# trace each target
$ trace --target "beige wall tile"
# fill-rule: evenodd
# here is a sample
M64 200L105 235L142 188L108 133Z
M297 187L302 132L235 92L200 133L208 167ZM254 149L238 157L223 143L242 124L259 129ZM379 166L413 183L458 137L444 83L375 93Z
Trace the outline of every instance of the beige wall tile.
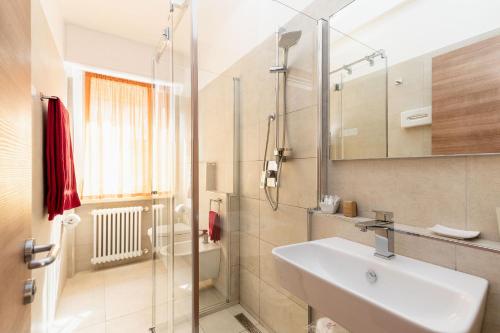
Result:
M362 232L354 226L354 222L352 219L344 217L339 217L338 215L326 214L313 214L311 222L311 236L312 240L333 237L339 237L356 242L364 244L372 247L374 243L374 235L369 232Z
M264 118L264 119L260 121L260 129L259 146L259 150L258 157L259 155L259 160L263 160L266 147L266 141L268 141L268 144L266 158L269 160L274 159L273 151L275 146L275 122L271 121L269 125L269 139L267 135L268 127L268 118ZM282 125L282 117L280 117L280 132ZM281 142L281 135L280 140Z
M240 162L240 193L241 197L245 197L249 198L258 199L259 197L260 176L261 168L261 162L257 161L250 161L246 162Z
M425 227L439 224L462 229L466 228L465 215L465 191L466 187L465 178L465 158L458 157L448 158L406 159L359 161L343 161L333 162L330 175L330 191L339 195L345 200L355 200L358 204L358 215L370 217L373 209L385 210L394 212L395 222L404 224Z
M286 296L291 299L300 306L305 309L307 309L307 304L283 288L281 286L278 273L276 269L275 264L274 258L272 254L272 250L275 246L264 241L260 241L260 271L261 273L260 278L274 288Z
M500 312L500 293L496 293L490 292L487 300L485 317L483 322L482 333L495 333L500 332L500 320L498 319L498 315Z
M286 146L292 148L292 158L315 158L317 155L317 114L318 112L316 104L312 106L287 114L286 137Z
M79 214L82 219L85 219L84 223L80 223L75 230L75 245L89 245L93 244L93 224L92 219L84 215L90 214L90 212L85 212L82 214L77 208L76 213Z
M308 158L306 159L291 159L284 163L282 171L280 194L280 203L305 208L316 207L316 197L317 193L316 188L316 158ZM261 190L261 200L265 200L265 194Z
M308 324L307 310L303 308L287 297L276 290L265 282L261 280L260 287L260 303L261 319L263 323L277 333L301 333L305 332Z
M235 167L234 162L230 161L226 162L217 163L216 170L216 188L218 192L229 193L234 193L234 171Z
M74 257L76 261L82 261L87 260L90 264L90 259L92 258L93 254L93 245L91 244L84 244L82 245L75 245L74 250L75 248L75 255Z
M274 75L269 73L269 69L274 63L274 48L273 44L269 44L273 38L269 38L259 47L255 49L244 57L241 61L240 85L241 97L240 103L242 114L242 125L254 124L261 120L274 110L274 101L275 95L274 84L275 86ZM264 46L266 43L269 47Z
M248 270L254 274L259 275L259 238L245 233L240 232L240 266Z
M238 231L232 231L231 234L231 254L230 252L231 258L231 266L239 265L240 261L240 232Z
M256 237L259 237L259 200L255 199L251 199L242 197L240 200L240 231L241 231Z
M90 260L86 259L82 260L75 260L75 272L81 272L91 270L95 267L91 264Z
M398 254L419 260L438 265L452 269L455 269L455 245L438 241L407 235L396 233L395 236L395 252Z
M260 135L258 122L257 123L241 128L240 137L240 143L239 147L240 151L240 161L255 161L263 158L259 151L259 137L266 135L265 131L262 135Z
M459 246L456 249L457 254L456 263L456 270L482 277L488 280L489 282L490 291L500 293L500 264L499 266L500 255L491 252Z
M499 226L497 222L496 208L500 206L500 156L485 156L481 157L467 157L467 196L468 200L467 205L467 228L470 230L480 230L483 238L496 241L500 241L499 230Z
M500 318L499 314L500 306L500 255L493 253L476 249L466 248L467 247L457 246L456 266L457 270L474 275L482 277L488 280L489 284L488 297L486 310L482 333L492 333L500 331Z
M285 245L295 243L307 241L307 209L290 206L281 204L276 212L275 210L274 212L267 201L260 201L260 238L268 242L277 246Z
M259 281L259 277L253 274L247 270L241 267L239 275L240 275L240 302L243 307L253 316L257 319L261 318L260 317L260 304Z
M298 158L313 158L317 156L316 132L317 114L317 106L314 106L288 113L286 117L286 131L285 146L292 149L290 157L295 159ZM264 155L267 136L267 127L268 121L265 119L260 122L260 137L258 159L262 160ZM275 121L270 122L270 129L267 154L267 159L274 159L273 153L275 145ZM280 133L283 125L283 116L280 116ZM282 139L282 134L280 134L280 143Z

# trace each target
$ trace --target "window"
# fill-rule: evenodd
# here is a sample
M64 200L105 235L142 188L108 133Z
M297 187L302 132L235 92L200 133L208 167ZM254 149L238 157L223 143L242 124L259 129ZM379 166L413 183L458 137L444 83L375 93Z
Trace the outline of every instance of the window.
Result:
M153 138L158 137L158 133L166 133L168 126L169 103L165 102L159 111L160 115L153 115L153 88L151 84L128 80L87 72L85 76L84 141L83 198L89 199L118 198L150 195L153 183L160 192L168 191L169 182L153 179L153 161L166 160L166 156L153 156ZM168 100L170 95L164 91L160 96ZM163 121L153 123L154 117ZM169 153L165 151L162 155Z

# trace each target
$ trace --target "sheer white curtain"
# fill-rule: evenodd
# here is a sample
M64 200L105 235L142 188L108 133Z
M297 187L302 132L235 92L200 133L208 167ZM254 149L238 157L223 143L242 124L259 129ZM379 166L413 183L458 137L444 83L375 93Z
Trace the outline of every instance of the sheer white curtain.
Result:
M168 192L171 187L171 174L168 169L168 157L171 153L167 147L172 147L169 118L170 114L169 102L170 98L168 88L163 89L161 96L155 96L155 103L164 107L153 109L153 90L150 84L86 72L85 77L84 147L83 176L83 197L89 199L132 197L149 195L153 189L159 192Z

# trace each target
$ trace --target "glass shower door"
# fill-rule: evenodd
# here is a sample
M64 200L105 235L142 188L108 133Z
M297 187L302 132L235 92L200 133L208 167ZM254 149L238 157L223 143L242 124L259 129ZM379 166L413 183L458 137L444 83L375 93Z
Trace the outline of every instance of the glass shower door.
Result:
M151 117L151 132L153 145L151 153L153 181L152 188L152 214L153 218L152 233L152 305L151 332L172 332L173 318L173 280L174 266L173 251L175 188L175 167L176 155L173 148L175 139L175 93L173 87L172 54L171 39L171 16L170 14L165 29L159 37L158 45L155 53L152 58L153 96L152 95L153 111Z
M153 232L154 246L152 274L153 283L152 304L153 302L152 325L155 333L191 332L193 313L192 307L193 292L198 286L193 287L193 269L192 240L193 236L192 219L193 198L192 171L191 92L189 58L189 43L185 43L190 35L189 12L189 5L178 6L171 2L171 8L165 30L161 37L153 61L154 93L153 99L154 103L152 118L152 133L154 145L152 150L153 166L153 204L154 222Z

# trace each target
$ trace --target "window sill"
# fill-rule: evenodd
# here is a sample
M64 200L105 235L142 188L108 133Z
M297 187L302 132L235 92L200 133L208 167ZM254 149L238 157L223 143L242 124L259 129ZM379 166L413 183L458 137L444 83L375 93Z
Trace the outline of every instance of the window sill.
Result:
M81 204L83 205L96 204L106 203L127 202L141 201L148 200L152 200L153 196L149 195L145 195L143 196L120 197L118 198L101 198L97 199L87 198L81 199ZM154 198L164 199L169 198L172 196L168 193L163 193L158 195Z

